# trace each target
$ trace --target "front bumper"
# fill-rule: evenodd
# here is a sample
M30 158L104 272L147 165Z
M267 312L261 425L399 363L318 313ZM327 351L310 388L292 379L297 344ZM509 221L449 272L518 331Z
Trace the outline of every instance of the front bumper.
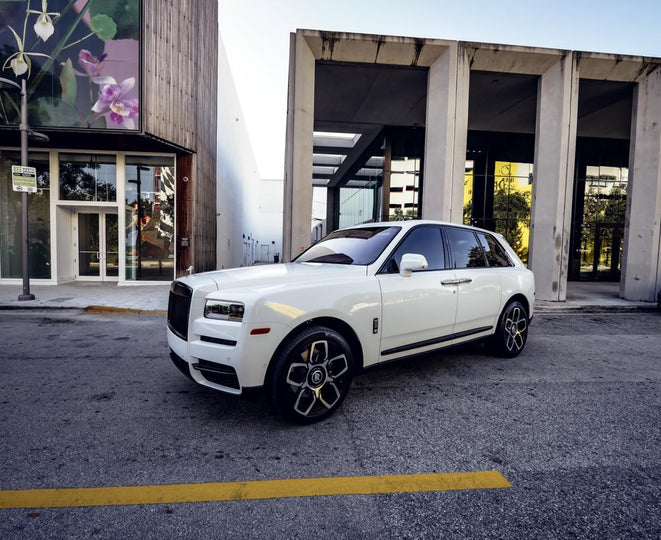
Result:
M265 334L251 335L254 325L225 321L218 321L201 318L192 321L186 341L167 328L168 344L173 354L177 356L181 362L174 361L185 374L186 368L190 377L197 383L229 394L241 395L246 389L263 386L269 363L278 345L286 336L288 328L278 324L267 325L270 331ZM266 327L262 323L259 328Z

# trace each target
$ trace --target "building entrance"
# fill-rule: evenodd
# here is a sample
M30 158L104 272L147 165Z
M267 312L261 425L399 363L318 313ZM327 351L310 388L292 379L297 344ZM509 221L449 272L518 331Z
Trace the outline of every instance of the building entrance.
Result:
M569 279L577 281L620 281L628 184L628 168L623 166L609 166L583 165L579 163L577 167L577 177L574 184L571 257L569 271Z
M76 278L80 280L99 281L117 281L119 274L118 216L116 210L107 209L96 209L88 211L80 211L76 213L77 222L74 228L74 245L78 247L74 252L74 267L76 271Z

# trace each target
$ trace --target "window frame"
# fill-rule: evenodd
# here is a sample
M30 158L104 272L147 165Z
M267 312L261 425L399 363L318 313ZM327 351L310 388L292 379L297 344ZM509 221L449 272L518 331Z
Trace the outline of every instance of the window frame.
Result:
M458 270L464 270L468 269L475 270L483 268L490 268L484 249L480 242L475 230L465 227L456 227L444 225L441 228L443 232L445 246L446 250L449 254L450 259L449 260L452 264L451 269ZM464 231L471 233L481 253L484 264L483 266L475 266L457 267L454 253L448 233L449 229Z
M451 269L449 265L449 252L442 225L438 224L432 224L428 223L415 226L408 230L402 238L391 250L386 258L377 271L375 275L393 275L398 274L400 270L397 272L388 271L387 267L394 255L414 231L424 228L436 228L439 232L443 254L443 268L429 268L422 270L417 270L413 273L441 271Z

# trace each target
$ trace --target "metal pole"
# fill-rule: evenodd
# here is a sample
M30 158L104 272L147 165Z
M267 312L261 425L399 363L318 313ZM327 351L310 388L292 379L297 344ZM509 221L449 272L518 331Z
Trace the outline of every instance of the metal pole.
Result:
M35 296L30 293L29 272L29 239L28 216L28 193L24 190L21 194L22 218L22 264L23 292L18 298L19 301L34 300ZM21 138L21 166L25 167L28 166L28 122L26 81L22 78L21 83L21 122L20 126Z
M137 192L136 199L138 208L137 209L138 222L137 227L138 233L136 241L137 259L137 277L138 281L142 278L141 255L142 216L141 195L141 169L142 165L137 164L137 179L136 186Z

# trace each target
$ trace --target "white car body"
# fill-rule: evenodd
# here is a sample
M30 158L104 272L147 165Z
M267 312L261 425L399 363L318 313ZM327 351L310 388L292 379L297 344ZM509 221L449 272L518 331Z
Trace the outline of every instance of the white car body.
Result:
M282 344L300 329L313 324L335 329L345 337L352 347L356 371L386 361L394 360L493 335L505 306L516 297L527 310L526 324L532 318L534 301L534 278L501 236L488 231L433 221L407 221L359 226L350 229L371 228L378 226L400 228L372 264L359 265L307 262L295 262L216 271L179 278L172 286L192 293L185 331L169 321L167 334L169 347L176 356L172 359L199 384L231 394L266 385L269 367ZM506 267L458 268L392 273L379 273L394 250L412 229L424 226L480 231L498 239L511 263ZM243 320L218 320L205 317L205 304L214 300L244 305ZM404 255L399 264L414 261L414 269L425 270L425 257ZM237 374L228 379L221 372L232 373ZM169 318L176 319L171 306ZM213 377L216 366L221 374ZM184 323L181 311L179 325Z

